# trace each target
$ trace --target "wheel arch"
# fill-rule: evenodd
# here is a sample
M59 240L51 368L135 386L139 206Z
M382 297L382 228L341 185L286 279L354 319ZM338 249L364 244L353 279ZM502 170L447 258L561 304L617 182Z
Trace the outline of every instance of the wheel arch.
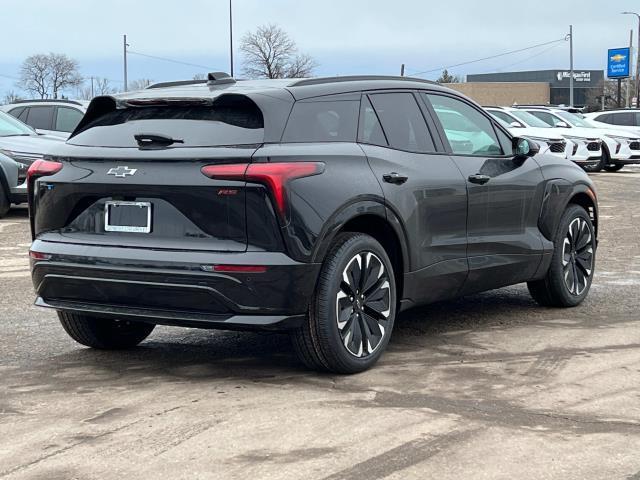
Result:
M313 262L322 263L331 245L338 234L346 232L363 233L371 236L381 244L389 256L393 266L399 298L401 298L404 274L409 270L410 262L406 235L398 218L382 204L375 201L367 201L352 204L346 207L334 216L329 228L323 236L316 249L313 256Z
M547 240L553 241L559 225L562 214L566 209L569 204L575 204L583 207L589 214L592 220L596 234L596 239L598 232L598 209L596 195L592 187L585 183L572 183L564 179L553 179L548 181L546 185L541 209L538 224L539 229Z

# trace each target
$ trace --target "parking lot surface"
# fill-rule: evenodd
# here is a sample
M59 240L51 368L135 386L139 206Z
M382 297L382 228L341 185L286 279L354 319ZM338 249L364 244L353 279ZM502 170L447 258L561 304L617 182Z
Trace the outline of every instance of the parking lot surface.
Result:
M34 307L27 252L30 242L26 209L14 209L0 224L0 478L38 479L205 478L341 479L480 478L495 479L640 479L640 172L632 170L594 175L599 191L601 220L596 278L588 300L577 309L561 310L538 308L521 285L407 312L400 316L387 353L375 369L356 376L329 376L306 371L296 363L288 338L284 335L217 332L159 327L139 348L125 352L99 352L80 347L65 335L53 312Z

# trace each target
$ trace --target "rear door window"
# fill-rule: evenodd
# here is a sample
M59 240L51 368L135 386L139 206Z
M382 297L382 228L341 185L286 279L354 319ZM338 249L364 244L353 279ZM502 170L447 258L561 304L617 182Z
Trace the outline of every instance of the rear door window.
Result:
M635 112L625 112L623 113L618 113L612 114L613 120L613 124L617 125L626 126L635 126Z
M29 110L29 107L25 107L17 117L20 120L24 123L26 123Z
M17 107L17 108L10 109L8 113L14 117L17 118L19 118L21 114L22 114L26 107Z
M603 114L605 115L600 115L594 118L594 120L602 123L606 123L611 124L613 123L611 114Z
M92 120L75 135L67 142L74 145L113 147L138 147L135 135L149 135L163 137L173 140L170 148L251 145L261 144L264 140L264 121L262 113L256 104L247 97L233 96L235 98L220 99L210 105L199 102L183 102L171 105L158 105L141 103L131 104L127 107L111 110Z
M33 128L47 130L52 130L54 107L52 106L34 106L30 107L26 123L33 127Z
M400 92L398 93L383 93L370 95L371 101L383 128L390 145L395 149L421 153L434 153L436 149L424 118L413 94L408 92Z
M360 125L359 142L366 144L382 146L388 146L388 143L377 115L366 95L361 102L361 113L359 125Z
M55 126L54 130L62 132L72 132L76 127L82 118L84 114L82 112L73 108L65 107L58 107L57 109Z
M331 101L326 99L296 102L289 118L282 140L287 143L308 142L356 142L360 102L356 100L349 100Z

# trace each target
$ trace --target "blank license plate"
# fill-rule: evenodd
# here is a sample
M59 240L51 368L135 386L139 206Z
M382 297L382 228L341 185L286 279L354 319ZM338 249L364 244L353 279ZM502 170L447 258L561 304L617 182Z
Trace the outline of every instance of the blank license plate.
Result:
M105 203L105 231L120 232L149 233L151 230L151 202L145 202L110 201Z

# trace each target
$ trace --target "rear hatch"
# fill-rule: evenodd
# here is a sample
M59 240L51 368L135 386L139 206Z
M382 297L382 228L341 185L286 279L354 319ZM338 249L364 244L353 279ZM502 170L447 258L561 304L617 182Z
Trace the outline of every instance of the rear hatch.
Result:
M63 162L63 168L56 175L39 179L33 199L34 235L43 240L70 243L144 248L241 252L247 249L246 207L247 185L244 181L212 179L202 174L202 166L219 164L247 165L264 138L264 120L260 110L249 98L239 95L227 95L214 100L189 99L129 100L118 104L104 100L90 111L55 159Z

